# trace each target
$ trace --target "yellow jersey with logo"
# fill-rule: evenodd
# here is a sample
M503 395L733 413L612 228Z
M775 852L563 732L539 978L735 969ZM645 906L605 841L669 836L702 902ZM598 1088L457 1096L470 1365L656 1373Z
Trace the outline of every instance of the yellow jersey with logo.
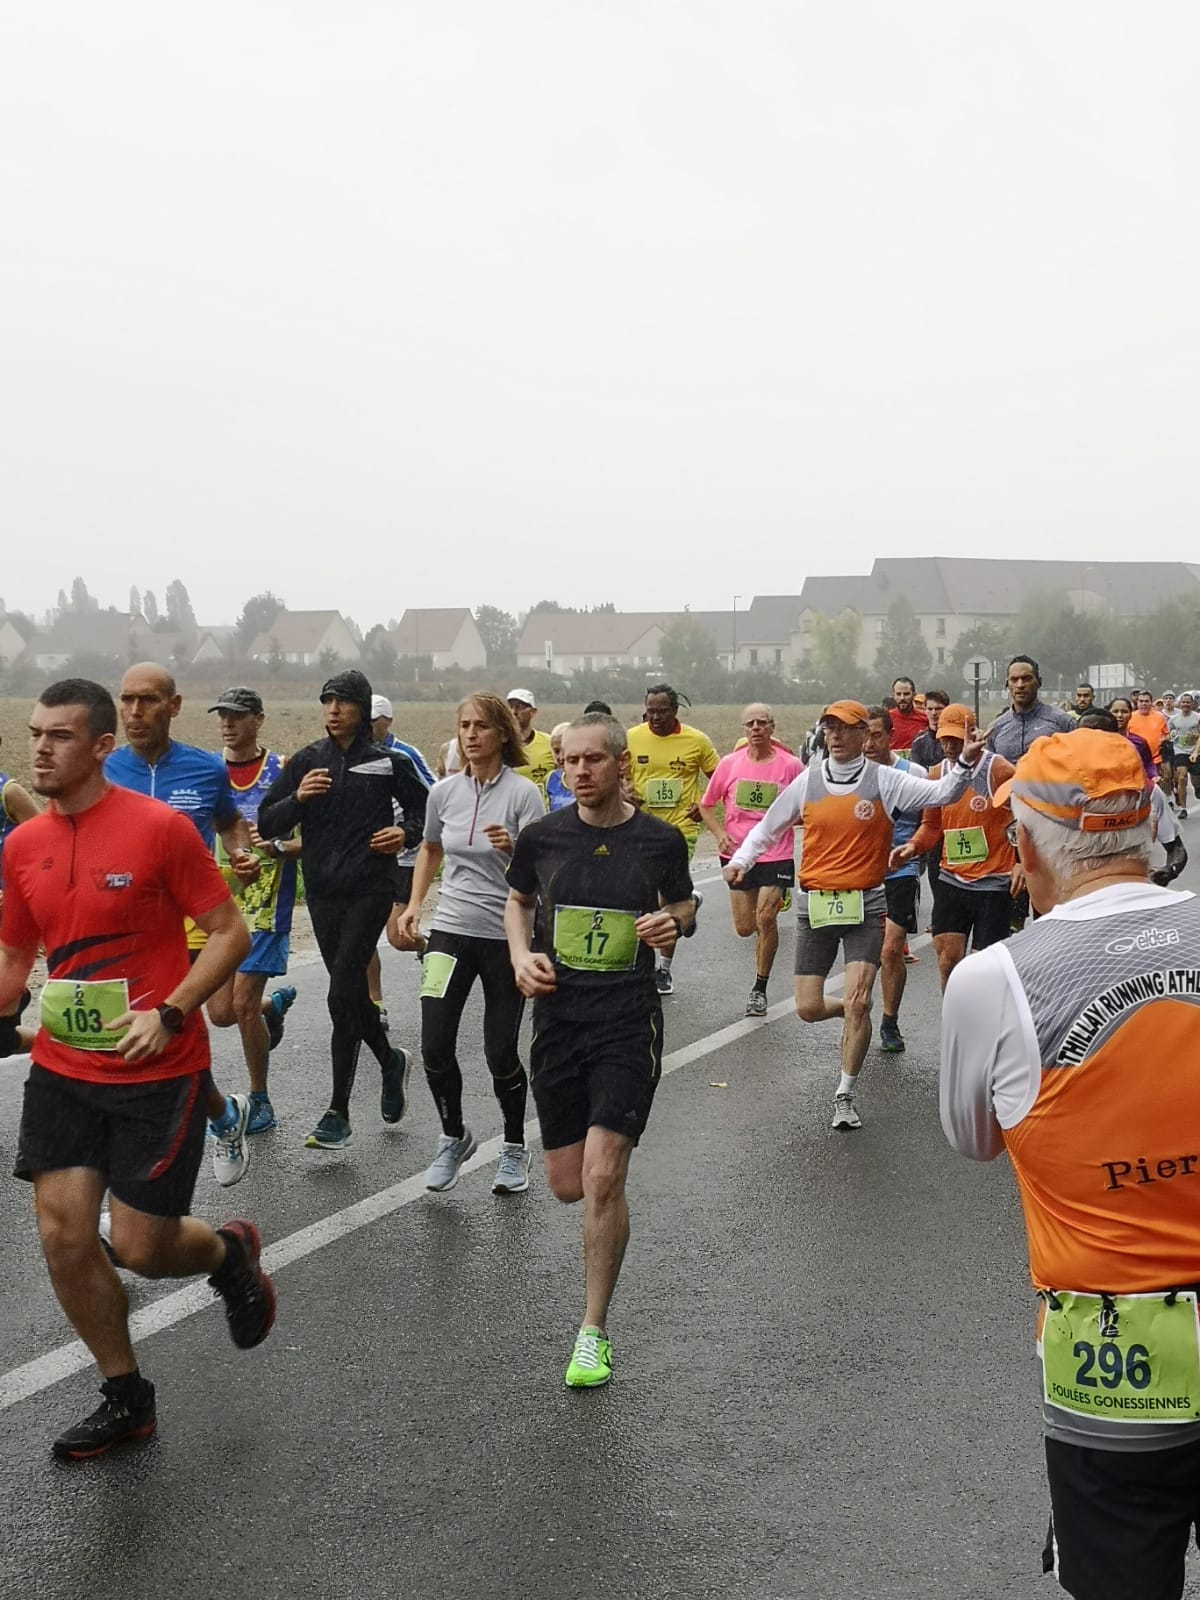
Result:
M699 803L705 786L703 782L716 768L720 758L707 735L687 725L678 724L674 732L664 736L654 734L645 722L626 731L631 759L630 775L631 782L647 813L675 827L693 842L699 835L701 824L688 818L688 812Z
M556 765L549 735L535 728L530 739L524 746L527 760L524 764L513 769L518 775L526 778L535 783L541 793L544 805L546 801L545 791L547 778Z

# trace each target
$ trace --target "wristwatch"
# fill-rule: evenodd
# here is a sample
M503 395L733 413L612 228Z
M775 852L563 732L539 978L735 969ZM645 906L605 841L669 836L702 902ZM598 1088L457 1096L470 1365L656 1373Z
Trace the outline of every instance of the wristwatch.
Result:
M161 1024L165 1030L172 1034L179 1034L183 1029L185 1018L181 1010L175 1005L164 1004L157 1007L157 1009Z

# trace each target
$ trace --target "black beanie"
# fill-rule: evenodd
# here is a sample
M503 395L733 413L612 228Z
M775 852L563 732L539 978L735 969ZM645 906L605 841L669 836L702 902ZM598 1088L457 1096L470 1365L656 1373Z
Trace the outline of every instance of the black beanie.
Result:
M366 676L356 669L348 669L329 678L322 687L319 697L321 701L333 697L358 705L362 712L362 724L369 729L371 717L372 688Z

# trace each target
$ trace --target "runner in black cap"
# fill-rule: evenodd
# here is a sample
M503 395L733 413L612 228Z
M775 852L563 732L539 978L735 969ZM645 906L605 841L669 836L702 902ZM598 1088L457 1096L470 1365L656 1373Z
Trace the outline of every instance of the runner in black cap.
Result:
M364 1041L383 1067L381 1114L386 1123L399 1122L405 1109L408 1065L404 1051L392 1049L367 986L367 963L385 927L399 885L398 855L422 837L427 792L406 755L371 743L371 687L363 673L348 669L328 679L320 692L328 737L299 750L270 789L260 805L258 828L263 837L283 836L302 825L305 885L313 929L330 978L328 1003L333 1025L331 1048L333 1082L330 1107L306 1141L311 1148L343 1148L352 1141L348 1108L360 1045Z

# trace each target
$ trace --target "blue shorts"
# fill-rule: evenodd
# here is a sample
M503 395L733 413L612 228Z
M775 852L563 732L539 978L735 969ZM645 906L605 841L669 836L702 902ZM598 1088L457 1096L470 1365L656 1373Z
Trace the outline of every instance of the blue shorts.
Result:
M285 974L288 966L290 935L286 933L255 931L252 936L250 953L237 970L242 973L255 973L273 976Z

